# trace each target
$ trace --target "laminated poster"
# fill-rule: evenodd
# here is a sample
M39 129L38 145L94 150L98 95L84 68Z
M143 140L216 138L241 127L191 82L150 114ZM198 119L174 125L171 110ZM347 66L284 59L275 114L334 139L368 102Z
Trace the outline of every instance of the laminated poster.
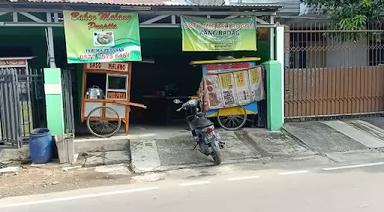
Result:
M234 77L233 73L225 73L223 74L219 74L220 81L222 92L223 99L224 101L224 105L225 107L236 106L235 90L235 86Z
M205 93L207 100L208 104L208 108L213 109L222 108L223 106L223 101L221 93L220 84L219 78L218 75L208 75L204 77L205 81Z
M250 86L251 96L251 101L260 101L264 99L265 98L264 87L262 77L262 70L261 66L257 66L257 67L249 69Z
M238 71L233 73L234 75L235 82L236 86L236 91L238 103L240 105L245 105L251 102L251 94L249 86L249 79L248 70L244 71Z

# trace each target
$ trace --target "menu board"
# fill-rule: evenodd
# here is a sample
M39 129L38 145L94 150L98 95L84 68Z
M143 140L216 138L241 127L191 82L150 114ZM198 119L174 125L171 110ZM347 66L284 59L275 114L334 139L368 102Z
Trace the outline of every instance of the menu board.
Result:
M232 107L240 105L246 105L250 103L264 99L264 89L262 73L262 67L257 65L253 62L246 63L219 64L211 65L207 65L203 66L203 78L204 88L200 91L200 95L203 95L205 99L205 109L215 109L228 107Z
M220 84L221 90L223 97L223 103L224 107L235 106L236 104L235 92L234 79L234 75L231 73L225 73L223 74L219 74Z
M241 105L247 104L251 102L251 91L249 88L249 76L248 71L238 71L233 73L234 75L236 88L236 92L238 100L238 103Z
M220 90L220 84L218 75L208 75L204 78L205 80L205 86L204 90L206 91L206 97L207 97L206 101L208 105L206 106L209 108L222 108L223 106L223 101L222 96Z
M257 66L248 70L250 81L249 79L250 85L251 97L251 101L260 101L264 99L265 97L264 86L262 72L262 68L261 66Z

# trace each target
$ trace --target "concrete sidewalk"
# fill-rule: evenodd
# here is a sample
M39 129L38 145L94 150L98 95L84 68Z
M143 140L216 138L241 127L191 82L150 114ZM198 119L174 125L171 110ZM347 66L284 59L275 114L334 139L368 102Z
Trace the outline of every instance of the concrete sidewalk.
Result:
M202 154L196 149L194 150L193 138L190 132L180 127L135 127L135 125L129 135L122 135L104 139L89 137L84 137L75 139L75 152L78 156L75 166L88 167L92 167L117 164L129 164L131 169L137 173L204 166L209 166L213 165L213 160L209 157ZM222 130L218 129L217 132L226 143L225 147L222 151L223 159L223 164L235 163L260 160L265 161L276 158L281 159L288 159L303 160L309 157L316 157L314 152L302 145L290 136L280 132L269 132L265 129L251 128L246 128L235 132Z
M212 159L204 155L197 150L193 150L194 146L192 142L192 136L187 130L183 132L179 132L168 138L134 139L130 139L131 160L132 168L136 173L183 168L187 167L206 166L213 165ZM271 133L264 129L242 129L244 130L234 132L218 130L220 136L226 143L226 147L221 151L224 159L223 163L234 163L257 160L265 160L275 158L302 158L315 155L313 152L302 146L291 138L282 133Z
M384 118L380 117L358 119L323 121L297 122L286 123L282 132L269 132L265 129L247 128L234 132L217 129L217 132L226 143L226 147L222 151L224 164L252 161L266 162L273 159L277 159L281 161L298 160L304 160L312 158L336 162L373 161L384 161ZM104 139L88 137L75 140L75 152L79 154L76 166L91 167L123 163L130 165L131 170L137 173L213 165L212 159L200 153L197 149L193 150L194 146L190 132L180 127L163 127L151 128L133 126L129 136L122 135ZM14 149L12 154L5 149L0 152L0 160L14 155Z
M301 142L311 150L328 158L336 162L357 161L363 161L361 160L372 161L384 159L384 118L380 117L371 117L369 118L340 120L322 121L296 122L287 123L284 125L284 129L287 133Z

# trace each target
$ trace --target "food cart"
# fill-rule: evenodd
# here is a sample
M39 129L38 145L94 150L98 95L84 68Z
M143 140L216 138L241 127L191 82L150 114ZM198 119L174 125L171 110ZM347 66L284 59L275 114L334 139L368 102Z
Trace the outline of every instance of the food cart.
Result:
M146 108L144 105L130 102L131 78L131 73L132 63L91 63L84 65L83 70L82 105L81 110L81 120L87 122L87 126L91 133L99 137L108 137L113 135L119 131L122 121L125 125L125 133L128 133L129 125L129 114L132 106Z
M202 67L203 77L199 92L199 96L204 101L203 109L206 113L207 117L216 118L221 127L228 130L237 130L244 126L247 120L247 115L254 115L258 114L258 107L257 102L264 99L264 92L262 72L262 66L259 66L255 63L261 59L257 57L248 57L237 59L232 58L215 60L192 61L191 65L201 65Z

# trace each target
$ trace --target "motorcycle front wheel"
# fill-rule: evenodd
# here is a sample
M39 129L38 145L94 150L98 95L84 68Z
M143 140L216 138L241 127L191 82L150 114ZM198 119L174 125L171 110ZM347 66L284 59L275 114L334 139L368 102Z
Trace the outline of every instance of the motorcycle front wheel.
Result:
M212 150L211 155L214 161L215 166L216 165L220 165L222 162L222 157L219 146L218 146L217 142L212 142L211 145Z

